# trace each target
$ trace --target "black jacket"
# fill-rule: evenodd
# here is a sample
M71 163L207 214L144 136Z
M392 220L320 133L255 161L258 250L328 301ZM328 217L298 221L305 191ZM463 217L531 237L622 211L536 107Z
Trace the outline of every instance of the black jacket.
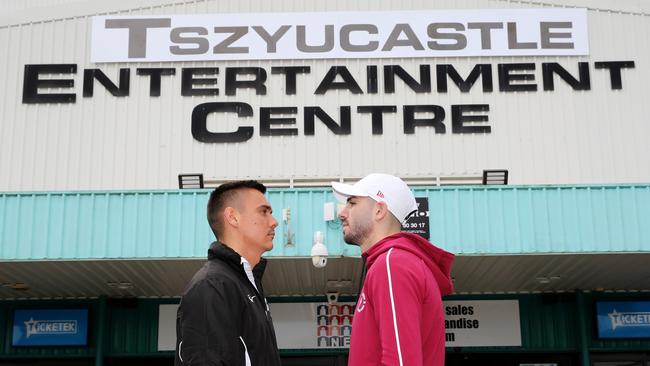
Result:
M267 262L263 259L254 267L253 272L258 292L250 282L243 268L240 255L222 243L214 242L208 251L208 261L194 276L188 285L181 300L177 315L177 336L175 362L175 366L216 365L250 366L281 365L271 316L261 285L261 278Z

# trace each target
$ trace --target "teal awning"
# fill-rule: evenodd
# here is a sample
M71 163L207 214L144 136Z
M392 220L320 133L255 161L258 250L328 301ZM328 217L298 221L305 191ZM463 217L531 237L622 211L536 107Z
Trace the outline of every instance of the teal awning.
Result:
M416 196L429 198L431 242L460 255L502 254L650 252L650 185L584 186L491 186L415 187ZM209 190L173 190L165 191L85 192L0 193L0 260L104 259L181 258L203 258L213 237L205 219L205 211ZM268 196L280 225L276 230L275 247L267 256L284 257L309 256L314 231L323 231L330 256L359 256L359 249L342 243L339 220L327 222L323 221L323 204L336 201L328 188L298 188L294 189L269 189ZM282 211L288 207L291 211L289 226L282 219ZM292 245L286 245L290 231Z

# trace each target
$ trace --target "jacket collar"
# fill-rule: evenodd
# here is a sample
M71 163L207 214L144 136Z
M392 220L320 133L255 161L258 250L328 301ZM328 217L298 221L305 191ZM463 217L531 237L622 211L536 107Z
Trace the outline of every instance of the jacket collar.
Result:
M241 256L231 248L225 244L215 240L210 246L208 250L208 260L213 260L217 259L221 260L243 272L243 267L241 263ZM266 267L266 259L261 258L258 264L252 270L255 277L261 281L263 275Z

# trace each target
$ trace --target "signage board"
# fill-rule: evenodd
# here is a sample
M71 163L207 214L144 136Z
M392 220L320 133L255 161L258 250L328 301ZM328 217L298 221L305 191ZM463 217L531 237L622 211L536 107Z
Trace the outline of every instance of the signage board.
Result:
M174 351L176 344L176 322L177 310L180 304L161 304L159 307L158 336L158 340L157 351Z
M427 197L415 197L418 209L414 214L410 216L406 222L402 226L402 231L411 233L419 235L428 240L430 237L429 212L429 206Z
M609 302L597 302L596 306L598 333L598 338L650 338L650 301L631 301Z
M269 303L279 348L288 349L349 348L350 343L355 303L348 302L331 304L325 303ZM467 301L445 301L446 347L456 347L521 346L519 304L517 300L469 300ZM175 322L177 305L161 305L158 338L158 350L175 350Z
M26 309L24 310L16 310L14 314L12 346L81 346L87 344L88 324L88 309Z
M446 336L446 347L478 347L501 346L522 346L519 309L519 300L469 300L465 301L444 301Z
M107 62L213 61L234 60L400 58L429 57L588 55L587 9L561 8L528 9L434 10L286 13L263 13L121 16L113 15L92 17L91 62Z

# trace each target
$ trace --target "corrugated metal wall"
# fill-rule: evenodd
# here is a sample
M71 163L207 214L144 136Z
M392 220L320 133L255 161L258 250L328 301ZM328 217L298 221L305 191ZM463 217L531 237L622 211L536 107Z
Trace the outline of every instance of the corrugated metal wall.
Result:
M631 252L650 251L650 186L608 186L552 187L536 186L538 187L468 188L423 190L424 196L429 196L432 242L439 243L453 252L470 254L495 253ZM421 194L416 188L416 197Z
M133 300L124 301L115 301L113 305L109 307L108 329L108 340L106 344L106 352L107 356L119 356L145 354L152 354L157 352L158 330L158 313L160 301L152 300Z
M3 220L1 255L3 259L124 258L143 258L192 257L200 253L203 258L211 233L204 217L207 193L208 192L104 193L2 195L1 216Z
M557 352L577 350L579 345L578 338L577 310L575 303L575 297L571 294L548 294L544 295L528 295L519 297L521 313L522 344L526 349L543 351L551 349Z
M650 252L650 185L631 186L521 187L478 187L416 188L415 195L429 198L431 242L456 254L580 253ZM0 260L123 258L203 258L208 244L214 239L204 217L209 191L182 191L27 194L0 194ZM309 256L315 231L322 231L331 256L359 256L359 248L343 243L339 220L327 222L323 221L323 204L334 201L330 189L306 189L270 189L268 196L279 224L270 256L283 257ZM282 211L285 207L291 209L291 222L282 221ZM286 245L290 233L292 245Z
M488 168L508 168L512 184L638 183L650 181L650 165L643 157L650 156L650 146L643 138L650 133L644 110L647 82L650 78L650 47L646 41L650 26L648 13L617 11L619 4L614 0L597 3L606 10L591 8L588 12L591 55L586 57L519 57L404 59L257 61L107 64L89 64L91 7L70 5L72 16L34 23L28 15L0 26L0 74L4 84L0 90L0 167L0 191L107 189L143 189L174 188L179 173L202 172L209 178L322 179L333 177L359 177L373 171L386 171L408 177L473 176ZM416 94L399 81L395 94L355 95L340 90L317 96L313 92L331 66L346 66L365 89L365 66L399 65L416 76L419 65L452 64L464 76L478 63L491 63L495 77L495 92L482 93L479 83L468 94L451 85L448 93ZM139 1L133 10L123 10L124 2L116 3L114 10L123 15L198 14L216 13L383 10L514 8L542 6L534 2L473 0L427 2L423 1L337 2L272 2L256 0L225 2L213 0L184 2L151 1L146 8ZM243 66L261 67L269 71L271 66L304 65L311 67L311 75L298 78L297 95L284 95L284 79L269 73L267 96L256 96L250 89L238 91L237 96L181 97L180 68L193 66L221 68ZM245 143L205 144L192 139L189 119L196 104L214 101L243 101L254 107L254 118L219 120L224 131L240 124L255 126L255 136ZM21 103L24 65L54 63L77 64L77 75L61 75L74 80L77 103L30 105ZM319 106L338 120L338 106L397 105L397 113L385 116L383 135L372 135L369 115L352 113L352 135L336 136L319 123L313 136L303 136L302 106ZM408 104L438 104L447 109L447 134L435 135L431 127L420 127L415 135L404 135L402 124L402 106ZM450 109L451 104L490 104L491 134L450 134ZM506 93L497 91L497 63L534 62L538 92ZM259 107L299 106L296 123L300 136L259 137ZM592 90L575 92L565 83L556 79L556 91L542 91L541 62L557 62L577 76L577 62L589 62ZM131 88L129 97L113 97L97 83L93 98L81 97L83 68L99 68L115 81L120 67L131 69ZM135 75L136 67L174 67L177 75L163 78L161 97L149 97L149 78ZM594 61L635 61L636 68L622 71L623 90L611 90L608 71L594 69ZM218 121L210 119L209 128L214 129ZM223 89L224 78L220 75L218 88Z

